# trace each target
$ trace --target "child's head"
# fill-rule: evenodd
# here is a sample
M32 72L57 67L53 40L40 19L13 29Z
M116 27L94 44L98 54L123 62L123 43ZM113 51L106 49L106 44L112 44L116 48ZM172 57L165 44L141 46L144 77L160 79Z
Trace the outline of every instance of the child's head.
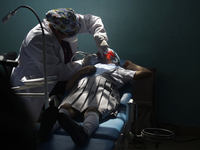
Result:
M95 54L89 54L85 56L85 57L82 61L82 66L93 65L98 64L96 63L110 64L114 63L115 64L118 66L120 65L120 59L115 51L109 48L108 47L108 51L109 52L105 53L104 54L103 60L99 52Z
M102 60L99 62L107 64L113 63L117 65L120 65L120 60L116 52L113 50L109 48L108 47L108 52L104 54L104 56Z

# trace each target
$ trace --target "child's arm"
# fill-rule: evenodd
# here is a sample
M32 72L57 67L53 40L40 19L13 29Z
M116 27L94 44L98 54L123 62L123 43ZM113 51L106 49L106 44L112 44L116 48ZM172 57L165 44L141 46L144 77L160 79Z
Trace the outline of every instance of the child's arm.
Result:
M140 80L151 76L152 74L152 72L148 69L135 64L128 60L126 60L123 65L124 68L127 69L131 70L136 71L135 76L134 74L133 80Z
M74 87L82 75L91 74L95 73L96 71L96 67L91 65L87 66L82 68L73 75L69 80L66 86L66 90L69 91Z

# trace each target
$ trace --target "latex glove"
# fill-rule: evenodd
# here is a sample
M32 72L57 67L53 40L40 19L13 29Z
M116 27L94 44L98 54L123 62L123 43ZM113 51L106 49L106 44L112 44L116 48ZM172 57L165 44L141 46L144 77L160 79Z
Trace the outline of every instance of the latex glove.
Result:
M108 49L106 49L110 46L107 44L107 42L104 37L105 36L99 35L97 36L94 37L94 38L98 49L102 58L104 57L103 54L106 53L107 53Z
M86 56L82 61L82 67L84 67L90 65L94 65L100 62L99 61L99 60L97 55L95 54L90 54Z

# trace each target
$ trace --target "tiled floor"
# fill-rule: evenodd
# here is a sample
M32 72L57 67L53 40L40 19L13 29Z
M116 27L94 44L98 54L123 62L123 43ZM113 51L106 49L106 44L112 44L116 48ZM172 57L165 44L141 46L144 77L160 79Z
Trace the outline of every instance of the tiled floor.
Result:
M148 150L200 150L200 135L199 137L193 137L183 136L179 135L178 137L174 138L174 141L167 141L163 142L157 146L159 147L157 148L156 149L155 144L149 141L143 140L141 138L137 144L135 140L135 145L132 140L129 144L129 146L128 150L139 150L143 149ZM180 141L187 141L192 139L196 139L198 138L198 140L194 140L189 142L175 142L175 140Z

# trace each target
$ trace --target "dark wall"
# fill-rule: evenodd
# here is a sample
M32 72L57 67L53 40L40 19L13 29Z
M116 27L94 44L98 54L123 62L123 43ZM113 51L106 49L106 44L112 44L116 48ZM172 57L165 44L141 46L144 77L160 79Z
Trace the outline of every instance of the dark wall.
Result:
M109 43L110 47L117 51L121 58L128 59L136 63L145 67L153 67L157 69L157 91L156 95L157 101L157 118L158 122L190 126L200 126L200 111L199 107L200 103L200 81L199 77L200 71L199 69L200 61L199 57L200 53L200 26L199 28L200 20L200 2L197 0L126 0L61 0L45 0L41 1L37 0L32 1L26 0L8 0L3 2L4 4L0 6L0 16L2 17L10 11L23 4L33 7L40 17L42 19L47 11L54 8L65 7L71 7L78 13L84 14L88 13L101 16L105 26L109 39ZM7 24L0 23L0 54L9 51L14 51L18 52L22 41L29 30L37 24L37 20L29 10L21 9L15 17L11 18ZM93 53L97 51L94 40L91 35L79 35L79 50Z

